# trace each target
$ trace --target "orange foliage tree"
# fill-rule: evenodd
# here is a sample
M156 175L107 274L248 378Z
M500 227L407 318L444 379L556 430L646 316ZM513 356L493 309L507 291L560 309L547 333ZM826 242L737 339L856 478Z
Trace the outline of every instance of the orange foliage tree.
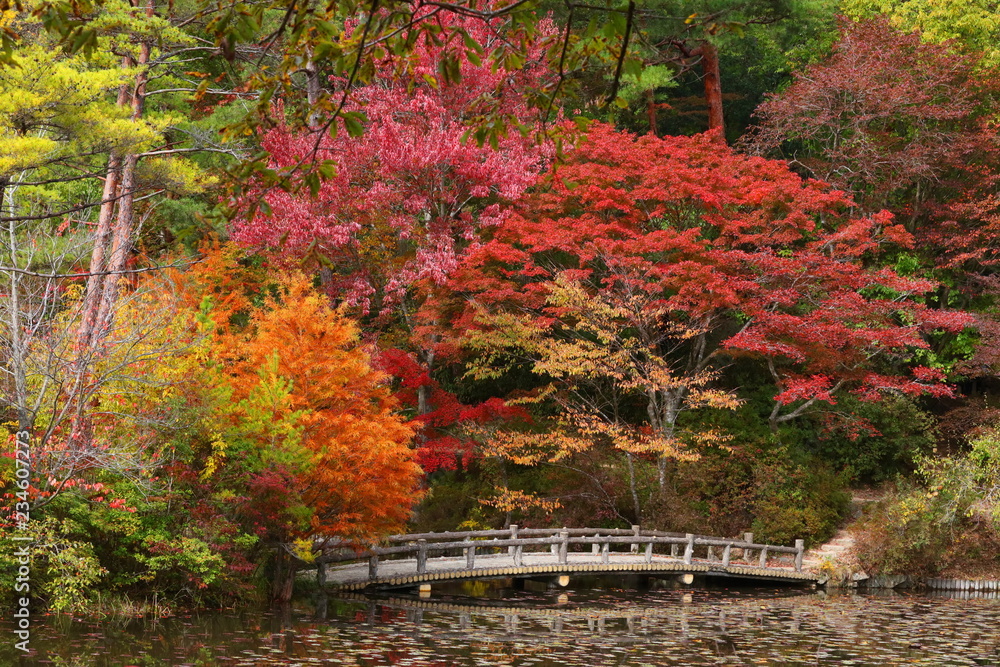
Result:
M372 368L368 353L360 346L357 326L313 288L308 278L298 272L274 278L268 270L239 264L231 247L207 251L206 260L192 271L182 298L211 322L210 362L220 366L232 385L231 401L236 407L223 417L243 424L245 431L281 436L262 438L259 447L270 450L260 460L280 463L284 470L271 485L285 483L279 494L300 508L301 521L286 520L268 534L287 545L294 539L337 538L367 545L403 527L419 494L420 471L409 446L414 431L398 413L384 374ZM289 550L280 550L275 595L281 599L290 595L293 568L287 567ZM224 444L201 474L213 475L216 468L242 464L226 460ZM271 424L265 429L253 425L262 422Z
M300 446L309 452L309 467L300 478L299 493L304 504L312 510L311 531L362 542L401 528L410 514L420 473L408 446L413 431L395 411L396 405L384 380L385 376L372 368L368 354L358 346L358 327L329 305L329 299L317 293L301 274L280 279L280 294L253 311L247 331L236 334L243 344L218 350L234 373L237 395L253 390L260 382L276 377L288 382L288 397L283 410L296 415L301 431Z

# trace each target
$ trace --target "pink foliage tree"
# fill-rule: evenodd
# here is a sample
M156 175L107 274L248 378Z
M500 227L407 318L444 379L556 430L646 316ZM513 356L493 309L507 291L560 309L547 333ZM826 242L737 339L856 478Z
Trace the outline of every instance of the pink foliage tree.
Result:
M503 22L441 14L435 20L450 23L442 34L455 36L464 31L472 40L438 44L424 40L415 45L415 65L400 77L391 54L377 61L374 83L353 89L346 106L347 120L338 120L339 130L321 140L316 156L336 163L336 174L329 170L314 196L274 189L264 194L264 212L234 223L231 234L239 244L272 251L296 261L313 255L326 265L325 280L330 293L362 311L389 314L403 304L407 291L419 281L442 285L468 246L475 243L480 229L501 224L509 206L536 180L549 152L548 144L537 141L539 126L523 91L538 86L550 75L540 45L520 69L494 68L482 59L473 41L487 51L505 38ZM282 124L262 138L274 169L289 168L315 151L315 133L293 134ZM506 124L506 136L481 145L476 140L476 124L487 117ZM363 134L351 112L362 112L367 121ZM550 23L542 22L542 30L553 31ZM331 78L335 89L345 83Z

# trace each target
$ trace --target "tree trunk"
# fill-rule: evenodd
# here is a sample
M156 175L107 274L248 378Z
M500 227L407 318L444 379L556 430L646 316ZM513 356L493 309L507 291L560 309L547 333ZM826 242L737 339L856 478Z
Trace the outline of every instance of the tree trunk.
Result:
M672 439L676 432L676 423L684 396L684 387L663 392L662 405L662 413L660 421L660 432L663 437ZM658 461L658 484L661 495L666 491L666 469L668 458L666 454L661 454Z
M132 154L125 158L122 168L119 206L113 229L111 248L106 268L107 274L103 276L100 301L96 323L92 337L95 341L108 334L113 322L113 313L118 297L118 288L132 245L134 209L135 174L139 156Z
M647 118L649 125L649 134L658 137L657 122L657 116L655 98L655 93L653 89L646 90Z
M132 247L132 235L134 231L134 203L136 187L136 172L139 156L133 153L126 156L122 164L117 215L115 219L110 253L107 264L107 275L103 276L100 304L96 324L98 338L106 335L112 325L114 309L118 299L118 287ZM151 54L151 43L145 40L141 45L137 64L139 68L131 97L132 119L137 121L143 116L148 74L145 67L149 62ZM147 2L146 13L147 17L153 17L155 6L153 0Z
M77 348L81 353L90 348L94 330L97 325L102 297L104 278L101 272L105 271L107 261L106 256L111 242L118 181L122 163L121 156L112 153L109 157L91 256L89 271L98 274L88 276L81 315L81 320L77 335ZM129 100L128 87L124 85L120 86L117 104L124 107ZM123 68L132 66L131 59L126 56L121 63ZM81 360L89 355L82 354Z
M725 133L721 84L718 56L715 46L709 42L705 42L701 49L704 87L706 100L708 107L708 123L709 131L717 130L719 142L725 142Z
M637 489L634 465L633 454L626 451L627 465L628 466L630 491L632 498L634 510L633 524L642 524L641 507Z
M307 124L310 130L317 130L320 125L320 119L319 114L316 110L320 97L323 91L320 81L319 69L313 57L312 52L310 48L309 57L305 66L307 97L307 101L310 109Z
M288 603L291 599L293 593L296 570L290 556L283 548L279 547L275 557L275 567L274 578L272 584L272 602L282 604Z

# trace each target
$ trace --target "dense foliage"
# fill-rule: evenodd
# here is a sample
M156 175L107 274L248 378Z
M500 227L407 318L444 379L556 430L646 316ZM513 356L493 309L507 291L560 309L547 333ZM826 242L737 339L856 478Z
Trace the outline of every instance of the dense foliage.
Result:
M977 4L847 2L839 20L829 3L584 4L349 2L303 10L282 0L251 4L38 1L4 10L0 75L0 409L9 433L0 462L4 534L31 538L34 595L58 611L86 611L102 599L156 600L157 608L291 595L295 577L325 544L362 548L404 529L592 524L821 541L844 519L853 485L889 484L892 493L863 524L861 561L871 569L933 572L998 542L996 369L1000 353L997 295L998 151L995 25ZM17 569L12 540L0 544L0 581L12 586ZM30 466L15 458L19 440L31 449Z

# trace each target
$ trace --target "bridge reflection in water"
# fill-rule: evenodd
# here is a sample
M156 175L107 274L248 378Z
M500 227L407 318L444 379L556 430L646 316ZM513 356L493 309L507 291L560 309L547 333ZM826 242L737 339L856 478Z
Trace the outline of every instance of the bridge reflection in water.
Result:
M510 642L546 646L557 637L580 645L588 643L626 645L663 642L709 642L722 654L730 653L733 638L764 630L789 638L798 636L814 642L814 632L849 637L858 634L858 617L843 610L869 607L895 610L886 618L895 623L906 617L898 609L925 607L930 597L993 600L997 593L920 595L900 595L891 591L863 596L850 592L800 591L759 588L739 591L680 588L649 593L636 592L633 604L620 590L548 589L546 594L525 597L499 581L454 584L448 590L470 592L474 597L431 599L384 595L373 597L358 593L341 593L329 598L323 593L316 608L318 620L327 619L327 602L331 600L342 618L346 611L353 620L389 636L428 637L460 643L473 637L480 642ZM505 596L499 600L480 597L488 588Z
M354 621L379 627L381 632L406 634L431 632L442 638L460 639L474 634L478 640L533 642L544 644L557 635L579 642L588 637L620 643L633 643L667 635L677 638L704 637L706 633L720 638L741 627L753 627L778 622L786 626L789 632L798 633L802 622L810 618L818 598L815 594L774 597L774 591L763 591L767 598L754 597L743 600L720 600L717 609L707 616L703 605L692 605L693 599L705 591L672 590L655 605L643 604L625 604L619 595L612 604L602 603L597 591L583 591L581 604L570 603L574 593L562 593L551 591L555 605L541 601L517 604L512 600L499 601L433 600L402 597L369 597L359 593L340 593L334 598L343 611L344 602L354 608ZM316 614L326 618L326 598L324 594Z

